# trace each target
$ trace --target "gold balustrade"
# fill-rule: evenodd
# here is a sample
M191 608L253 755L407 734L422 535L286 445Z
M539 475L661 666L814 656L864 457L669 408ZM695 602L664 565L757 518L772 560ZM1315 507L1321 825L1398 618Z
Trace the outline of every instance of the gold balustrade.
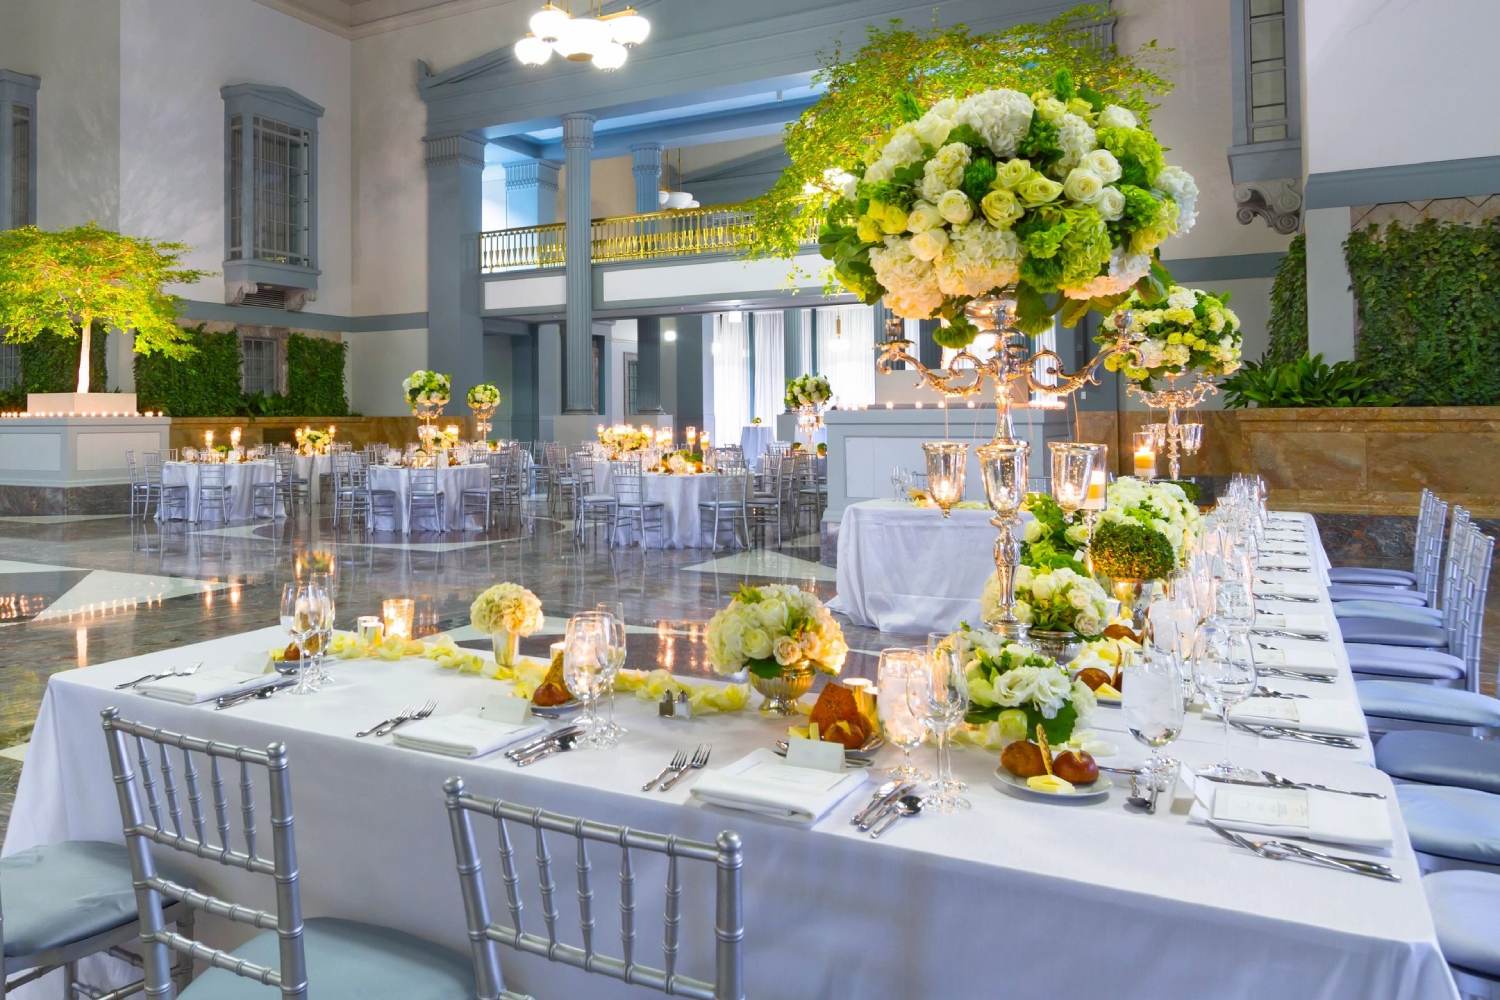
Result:
M594 219L591 223L591 256L594 263L640 260L738 251L748 244L753 224L753 211L742 205L723 205ZM483 232L479 236L480 273L564 266L564 223ZM816 242L816 233L809 231L807 242Z

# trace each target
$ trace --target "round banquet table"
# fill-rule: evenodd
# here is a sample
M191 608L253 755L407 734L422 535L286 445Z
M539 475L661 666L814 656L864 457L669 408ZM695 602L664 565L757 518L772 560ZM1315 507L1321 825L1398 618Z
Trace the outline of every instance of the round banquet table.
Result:
M950 631L962 621L979 624L981 591L994 569L993 548L998 532L989 522L990 510L954 509L946 520L937 508L924 508L892 500L869 500L849 505L843 513L838 532L836 594L828 607L848 616L854 623L892 633L923 635L931 631Z
M395 492L397 513L394 524L389 516L380 516L375 519L374 529L409 534L413 529L431 531L484 530L487 526L481 523L479 517L471 515L468 525L462 523L462 490L488 490L490 471L487 465L472 464L436 468L437 490L443 497L443 523L437 524L429 511L418 511L416 525L409 523L407 502L414 470L410 468L379 465L370 467L367 475L371 490L389 490Z
M230 487L226 513L228 521L242 521L251 519L253 508L252 500L253 486L260 483L274 483L276 476L275 463L269 459L248 462L223 464L226 486ZM164 487L187 486L187 520L195 523L199 520L198 511L199 484L202 471L207 463L169 461L162 464L162 483ZM279 497L275 506L275 512L278 517L284 512ZM158 507L157 520L163 520L162 510Z
M643 489L647 500L660 501L664 504L665 548L692 548L712 546L713 540L702 528L698 504L712 499L715 481L720 477L710 473L684 475L643 472ZM613 493L611 468L609 462L594 462L594 493ZM635 540L635 527L621 526L617 531L616 541L622 544ZM654 542L657 532L651 531L649 540Z
M321 487L321 478L332 476L332 456L327 454L310 455L294 455L296 477L307 480L309 487L309 493L312 503L316 504L320 502Z
M754 467L775 437L774 427L766 424L759 425L745 425L742 429L739 442L747 466Z

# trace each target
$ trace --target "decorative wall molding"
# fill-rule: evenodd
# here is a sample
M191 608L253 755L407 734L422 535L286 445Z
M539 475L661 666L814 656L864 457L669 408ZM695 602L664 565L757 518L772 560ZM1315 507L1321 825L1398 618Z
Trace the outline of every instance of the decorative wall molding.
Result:
M560 165L549 161L529 160L505 164L505 183L508 190L534 189L538 187L548 188L554 192L557 191L561 169Z
M1430 220L1473 226L1481 225L1500 216L1500 192L1495 195L1407 202L1389 203L1350 207L1350 230L1395 222L1408 226Z
M1233 189L1236 205L1236 218L1240 224L1249 225L1258 217L1280 234L1289 235L1300 229L1303 198L1297 179L1279 179L1236 184Z
M1315 173L1307 177L1305 188L1305 207L1311 209L1481 196L1500 193L1500 155L1488 156Z
M484 167L484 138L471 133L457 133L441 136L424 138L424 163L429 168L454 164Z
M179 318L196 322L285 327L295 330L350 333L383 332L426 329L429 323L425 312L355 316L302 312L290 313L271 308L194 300L182 300L179 305Z

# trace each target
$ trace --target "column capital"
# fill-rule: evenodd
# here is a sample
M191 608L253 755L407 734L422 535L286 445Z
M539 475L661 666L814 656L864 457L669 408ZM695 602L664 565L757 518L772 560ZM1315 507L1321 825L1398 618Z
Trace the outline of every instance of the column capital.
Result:
M437 136L424 137L424 161L428 168L451 165L484 167L485 139L476 133L468 132Z
M563 148L576 148L589 149L593 148L595 116L587 113L573 113L562 116L563 136Z
M514 190L538 187L548 188L555 192L558 187L561 165L553 161L541 160L525 160L505 165L505 182L508 190Z

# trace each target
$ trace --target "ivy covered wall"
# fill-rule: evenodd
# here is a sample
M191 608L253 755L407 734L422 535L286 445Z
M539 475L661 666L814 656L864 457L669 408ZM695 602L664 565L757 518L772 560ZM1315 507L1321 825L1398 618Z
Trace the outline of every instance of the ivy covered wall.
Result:
M214 333L201 326L188 330L196 351L184 360L173 360L160 355L140 355L135 358L136 388L140 408L161 411L171 416L230 416L243 415L337 417L349 414L344 382L344 362L346 346L343 342L291 334L286 343L288 395L245 395L241 389L242 352L237 331Z
M29 342L19 345L21 380L13 389L0 391L0 410L26 409L26 394L73 392L76 388L81 339L77 337L66 338L52 334L44 334ZM96 324L91 334L90 392L104 392L109 390L107 366L107 338L104 331Z

